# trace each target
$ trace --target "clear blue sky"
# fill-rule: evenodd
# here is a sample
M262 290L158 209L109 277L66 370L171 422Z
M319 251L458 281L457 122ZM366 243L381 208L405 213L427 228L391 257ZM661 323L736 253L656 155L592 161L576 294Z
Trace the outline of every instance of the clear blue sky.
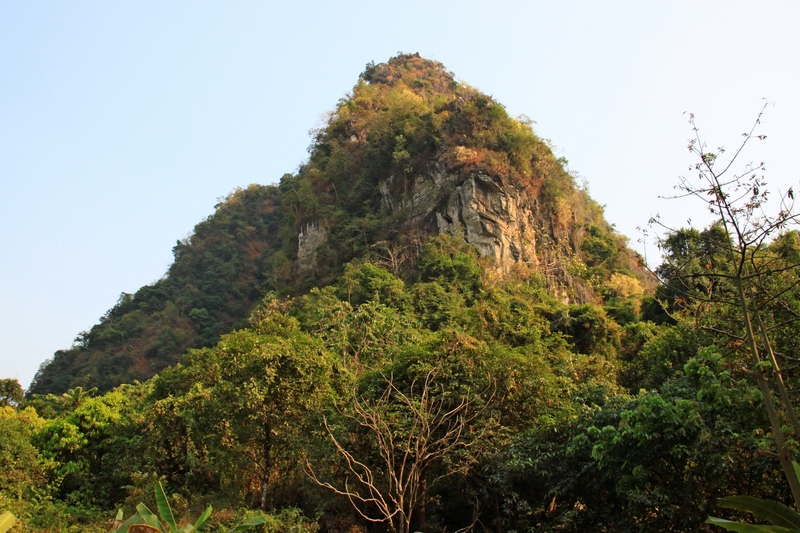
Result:
M753 121L764 97L772 102L761 128L768 137L748 158L766 162L772 188L798 187L800 132L800 12L799 2L691 1L656 2L516 1L296 2L42 2L31 0L0 4L0 377L15 377L26 387L40 364L56 350L69 347L78 332L89 329L120 295L161 278L171 261L171 248L237 186L274 183L283 173L295 171L307 155L308 134L351 88L368 61L382 62L402 50L440 61L463 81L499 99L512 115L526 114L588 184L592 196L606 206L606 216L638 248L636 229L658 212L676 224L704 219L701 205L661 201L690 163L685 145L690 132L684 111L694 112L710 144L733 146Z

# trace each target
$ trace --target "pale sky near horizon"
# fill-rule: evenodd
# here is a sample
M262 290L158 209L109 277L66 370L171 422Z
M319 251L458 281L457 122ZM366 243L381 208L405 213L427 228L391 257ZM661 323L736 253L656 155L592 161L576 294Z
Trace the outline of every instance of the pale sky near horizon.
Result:
M171 249L235 187L273 183L307 158L308 134L352 87L368 61L382 62L401 51L440 61L461 80L497 98L512 115L525 114L537 123L533 126L587 183L591 195L606 208L606 217L642 253L636 229L658 212L673 225L706 220L701 204L664 200L690 163L685 140L692 135L684 112L693 112L709 145L735 147L755 118L765 97L770 103L759 132L769 137L745 155L747 160L766 161L771 188L783 191L800 183L797 169L800 140L800 4L795 1L553 1L477 1L207 2L44 2L33 0L0 4L0 338L0 377L17 378L26 388L40 364L98 321L120 296L161 278L172 260ZM657 252L651 243L648 252L651 263Z

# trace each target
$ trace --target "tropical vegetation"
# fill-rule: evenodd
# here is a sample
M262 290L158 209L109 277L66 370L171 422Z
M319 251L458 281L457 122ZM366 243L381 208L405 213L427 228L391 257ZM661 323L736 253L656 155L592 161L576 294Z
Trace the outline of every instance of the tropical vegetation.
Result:
M800 241L789 190L773 218L759 168L734 175L697 140L699 181L683 180L684 190L705 200L719 220L706 228L665 229L661 243L664 262L650 275L546 143L534 134L529 120L511 118L497 101L457 81L440 64L402 54L385 64L368 65L351 95L341 101L325 127L314 133L308 162L273 186L253 186L233 193L175 249L175 261L163 279L121 299L96 326L43 366L26 395L16 380L0 380L0 511L0 522L19 531L197 530L298 532L565 531L791 531L800 525L794 510L798 432L793 401L798 390L796 325L800 310ZM408 211L387 209L381 187L411 190L415 178L438 166L505 177L541 192L550 217L570 207L572 228L550 244L569 275L556 279L537 267L499 270L459 233L403 232ZM298 268L297 234L313 222L330 230L313 269Z

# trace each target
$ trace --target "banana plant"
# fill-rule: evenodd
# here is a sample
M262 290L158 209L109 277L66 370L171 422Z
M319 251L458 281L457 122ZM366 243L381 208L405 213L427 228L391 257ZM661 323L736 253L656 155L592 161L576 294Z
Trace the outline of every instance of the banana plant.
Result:
M3 512L0 516L0 533L6 533L14 524L16 520L14 516L11 512Z
M729 531L734 531L740 533L800 533L800 514L780 502L747 496L731 496L717 500L717 505L737 510L750 512L760 519L768 521L772 525L758 525L732 521L709 516L705 523L717 525ZM800 479L800 465L794 460L792 464L796 476Z
M136 508L138 513L144 520L147 525L158 528L161 533L192 533L195 531L201 531L207 525L206 522L212 512L212 506L208 507L193 525L187 525L179 529L178 528L166 495L160 482L157 482L155 486L155 494L158 510L161 516L161 520L141 502ZM163 528L162 521L166 522L168 528Z
M136 507L136 513L123 522L123 511L119 509L114 525L113 532L132 533L192 533L201 531L208 525L207 521L212 513L212 505L206 509L193 525L188 524L178 529L178 527L166 495L160 482L156 482L154 489L156 501L160 517L154 513L143 503L139 503ZM256 518L233 528L231 532L245 531L257 525L264 523L264 518ZM1 529L0 533L4 533Z
M121 509L116 516L114 531L120 531L124 533L144 533L148 532L159 533L192 533L196 531L202 531L207 524L206 523L212 512L212 506L208 507L193 525L188 525L178 528L166 495L160 482L156 482L154 489L158 510L160 517L154 513L143 503L139 503L136 507L136 512L126 521L122 521L123 515Z
M748 496L733 496L719 499L717 503L723 507L750 512L760 519L768 521L772 525L758 525L731 521L710 516L705 523L717 525L729 531L734 531L740 533L800 533L800 514L783 504L776 501L766 500Z

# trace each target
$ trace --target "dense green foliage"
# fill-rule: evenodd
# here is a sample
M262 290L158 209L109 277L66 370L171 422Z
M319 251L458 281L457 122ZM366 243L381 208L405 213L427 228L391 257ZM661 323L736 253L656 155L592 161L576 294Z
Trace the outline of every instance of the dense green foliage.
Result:
M254 303L260 300L270 258L269 247L280 240L278 235L282 219L279 194L276 187L252 186L233 193L217 206L216 213L196 226L192 236L178 242L173 250L175 259L164 278L131 294L122 293L116 305L90 331L79 334L72 348L56 352L52 359L43 364L28 392L36 394L61 393L76 386L95 387L105 391L119 384L147 379L177 361L188 348L213 345L221 334L243 324Z
M414 281L405 282L371 262L351 262L333 285L292 299L267 298L254 310L247 327L225 335L212 347L190 351L184 362L142 384L123 386L100 396L79 388L61 396L34 397L27 406L5 407L3 448L21 451L2 465L15 476L1 486L3 496L21 518L36 505L69 505L91 515L145 498L155 480L162 479L179 514L213 501L216 508L300 509L326 529L373 527L360 516L381 517L369 503L355 507L313 480L341 489L348 475L345 452L370 470L376 492L391 494L389 457L414 465L423 458L402 444L405 435L417 442L422 420L438 420L431 405L461 413L448 422L467 421L454 441L420 471L418 496L408 511L411 529L458 529L476 521L483 529L554 531L694 531L702 528L716 498L735 492L781 500L788 495L775 481L779 467L763 450L770 448L759 393L734 356L721 356L727 342L683 319L671 326L633 320L621 327L602 307L558 302L537 276L493 278L480 266L480 257L460 238L443 235L427 243L420 252ZM221 516L242 522L243 513Z
M530 201L540 212L542 228L535 228L542 261L559 265L559 276L545 276L549 287L558 287L563 296L585 302L616 301L612 314L632 318L631 297L645 278L625 242L603 219L602 209L577 186L564 164L532 130L529 121L511 118L500 103L455 79L441 64L404 53L384 64L369 65L350 95L340 101L324 127L314 133L309 158L296 174L285 174L277 186L251 186L228 195L211 217L196 226L193 234L173 248L175 260L163 278L133 294L122 294L116 305L93 328L78 335L72 348L59 351L42 366L28 392L34 394L61 393L78 386L108 390L120 384L146 380L179 360L188 349L212 346L221 335L245 324L252 307L268 291L294 296L333 283L343 272L344 264L365 256L405 280L410 277L422 244L439 231L433 218L410 218L410 190L421 180L428 184L432 203L473 173L491 176L530 196ZM298 257L298 235L313 226L326 234L326 244L317 249L313 268ZM444 320L432 308L429 320ZM418 290L437 291L439 287L432 284ZM442 183L435 186L433 176L444 176ZM387 206L386 194L398 205Z
M188 529L212 503L216 510L205 531L218 532L248 521L269 532L488 531L716 531L706 520L710 513L738 518L714 506L717 499L734 493L787 502L768 417L742 339L743 319L736 309L724 251L731 242L718 227L670 232L663 241L664 260L654 298L619 237L527 123L509 117L499 103L456 81L439 64L404 54L382 65L369 64L351 95L341 101L326 127L316 132L309 161L275 187L253 187L234 193L175 250L175 262L164 279L121 299L99 324L43 367L26 399L15 380L0 380L0 506L19 518L18 531L100 531L119 508L156 521L154 508L171 530ZM403 211L385 210L379 188L395 187L400 197L416 176L438 165L514 177L522 188L541 189L556 227L563 216L581 223L569 230L582 237L553 245L566 271L589 291L581 300L546 272L521 267L501 274L459 234L430 235L404 225ZM776 357L796 362L800 287L793 265L800 257L797 234L789 230L761 245L752 266L760 271L753 300L769 332ZM313 221L330 233L314 270L298 268L297 234ZM797 369L780 371L792 396L797 392ZM798 446L787 426L788 447Z

